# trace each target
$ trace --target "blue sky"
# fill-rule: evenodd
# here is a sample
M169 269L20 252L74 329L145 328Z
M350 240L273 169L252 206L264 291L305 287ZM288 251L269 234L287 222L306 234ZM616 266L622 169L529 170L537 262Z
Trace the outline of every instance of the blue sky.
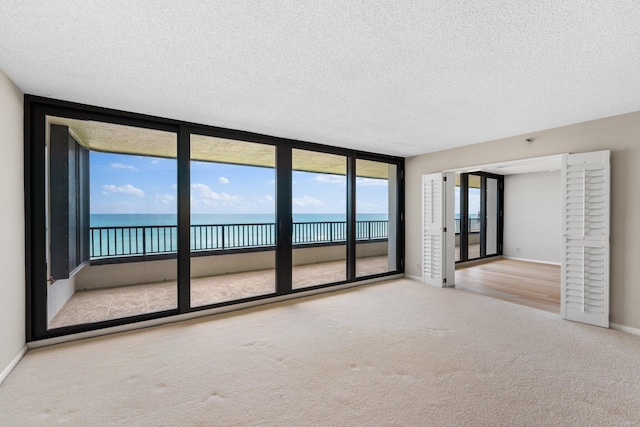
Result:
M91 152L90 177L90 209L92 213L177 213L177 160L138 156ZM244 213L273 213L275 209L275 169L202 162L191 162L191 213L219 213L223 214ZM293 212L314 214L325 213L345 213L346 188L344 176L302 172L293 172ZM362 178L357 178L357 213L387 213L387 181Z
M468 210L469 214L475 216L479 214L480 210L480 189L476 188L469 188L469 208ZM455 190L455 214L458 218L460 214L460 187L456 185Z

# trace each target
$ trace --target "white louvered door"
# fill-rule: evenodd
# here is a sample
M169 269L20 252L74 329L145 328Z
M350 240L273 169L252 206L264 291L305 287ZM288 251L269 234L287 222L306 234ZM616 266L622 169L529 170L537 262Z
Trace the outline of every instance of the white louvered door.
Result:
M609 259L610 209L610 151L596 152L564 155L562 171L562 254L561 315L565 319L609 328Z
M453 193L454 189L453 174L434 173L436 174L423 175L422 180L423 223L422 232L422 282L439 287L453 286L454 268L454 246L455 242ZM444 181L446 175L448 181ZM447 197L448 192L452 193Z

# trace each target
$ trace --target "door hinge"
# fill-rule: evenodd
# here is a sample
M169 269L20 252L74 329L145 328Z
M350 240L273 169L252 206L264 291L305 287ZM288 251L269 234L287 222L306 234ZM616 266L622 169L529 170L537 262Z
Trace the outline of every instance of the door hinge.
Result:
M400 178L403 179L404 177L404 172L402 169L400 172Z
M447 181L447 177L445 176L443 177L443 181L447 182L445 181Z
M404 213L401 213L400 216L400 220L403 221L404 221Z
M443 280L443 284L446 284L447 283L447 279L445 277Z
M444 231L446 234L447 230L447 227L444 227L443 229L443 233Z

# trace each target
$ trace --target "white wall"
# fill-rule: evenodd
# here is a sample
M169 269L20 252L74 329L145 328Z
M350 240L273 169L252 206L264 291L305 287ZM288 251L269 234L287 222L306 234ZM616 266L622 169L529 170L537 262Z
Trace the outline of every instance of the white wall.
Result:
M561 263L561 212L560 171L532 173L505 176L504 189L504 219L503 256L535 261L555 263Z
M73 276L67 279L60 279L49 285L47 291L47 323L51 322L53 319L75 293L75 288L76 276Z
M640 221L637 216L640 211L640 191L637 186L640 181L640 112L636 112L518 136L413 157L406 160L405 200L406 206L406 223L405 258L406 274L419 277L421 273L415 265L421 261L421 178L422 174L478 165L570 152L574 153L604 150L611 150L611 259L610 291L611 303L610 310L612 323L633 328L640 329L640 288L638 281L640 274ZM533 144L525 144L524 140L529 137L533 138Z
M0 164L0 194L2 198L2 206L0 210L0 234L2 241L0 248L0 328L0 382L14 361L21 353L25 346L26 339L25 330L25 274L24 197L23 144L23 94L8 78L4 73L0 71Z

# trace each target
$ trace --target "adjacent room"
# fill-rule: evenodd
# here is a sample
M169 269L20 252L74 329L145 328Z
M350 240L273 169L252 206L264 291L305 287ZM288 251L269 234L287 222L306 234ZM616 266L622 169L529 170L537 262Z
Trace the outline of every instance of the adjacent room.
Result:
M113 0L108 1L0 1L0 192L2 199L0 230L0 424L14 426L202 426L369 426L532 426L637 425L640 405L640 223L640 84L640 3L626 0L509 2L494 0L459 2L391 0L362 2Z
M485 176L484 187L482 179L469 180L466 187L469 196L460 203L459 171L456 175L456 265L455 284L456 288L478 293L560 314L561 261L562 235L561 216L561 156L547 156L536 158L468 168L470 176L480 178L479 174L494 176L493 181ZM467 206L468 239L460 238L460 204ZM459 247L465 244L469 246L466 252ZM479 221L483 215L486 221ZM464 258L459 257L462 251Z

